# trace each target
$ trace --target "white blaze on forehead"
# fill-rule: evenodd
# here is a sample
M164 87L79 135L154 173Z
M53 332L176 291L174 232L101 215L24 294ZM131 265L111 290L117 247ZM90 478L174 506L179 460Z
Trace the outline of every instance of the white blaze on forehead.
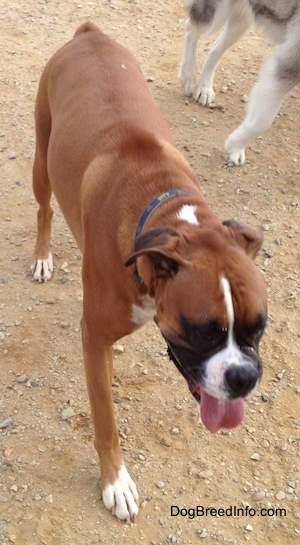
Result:
M192 205L183 205L182 207L176 215L176 217L180 220L185 221L191 224L198 225L199 225L199 222L196 216L196 206Z
M228 344L232 342L233 338L234 315L234 311L231 288L229 281L224 277L223 276L220 280L220 284L223 292L228 321Z

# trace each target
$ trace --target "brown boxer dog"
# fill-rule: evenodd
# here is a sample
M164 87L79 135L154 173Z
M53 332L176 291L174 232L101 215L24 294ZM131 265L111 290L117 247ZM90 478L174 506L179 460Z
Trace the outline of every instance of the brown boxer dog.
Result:
M37 239L32 270L34 279L42 283L50 279L53 268L50 244L52 211L49 200L53 191L82 253L83 313L81 325L85 370L95 432L95 444L101 464L102 495L105 506L121 520L134 520L138 512L138 496L136 487L123 462L113 408L112 383L112 344L154 318L167 343L170 356L186 379L191 392L199 402L203 423L211 431L237 426L244 417L244 400L254 393L263 371L257 348L266 324L266 288L262 277L252 261L262 244L262 234L231 221L222 222L209 208L198 188L195 175L182 155L173 147L169 130L134 57L90 22L78 29L73 39L56 53L47 64L40 81L36 104L36 152L33 173L33 188L39 206Z

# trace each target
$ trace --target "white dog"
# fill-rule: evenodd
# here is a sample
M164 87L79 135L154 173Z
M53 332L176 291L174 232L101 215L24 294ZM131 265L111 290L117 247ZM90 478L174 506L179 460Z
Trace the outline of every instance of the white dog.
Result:
M214 100L213 80L217 65L225 50L236 42L253 22L263 28L265 32L275 45L274 53L262 66L258 80L250 95L246 117L242 123L228 138L225 145L231 163L238 165L245 163L245 148L251 140L261 134L269 128L278 112L285 97L300 80L300 0L187 0L187 7L189 16L186 22L186 29L184 51L179 73L179 76L186 94L191 95L203 105L210 105ZM196 59L197 43L202 36L217 30L225 24L224 30L213 45L204 64L200 78L197 82L197 63Z

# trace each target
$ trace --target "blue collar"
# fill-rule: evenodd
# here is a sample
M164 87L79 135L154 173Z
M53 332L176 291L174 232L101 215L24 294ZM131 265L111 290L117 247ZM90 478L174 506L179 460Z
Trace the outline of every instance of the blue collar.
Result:
M188 195L190 191L182 189L172 189L162 194L158 197L152 200L141 216L139 223L137 227L135 237L137 238L141 233L146 223L149 218L158 207L165 202L177 196ZM135 270L134 275L136 280L139 284L143 285L144 283L141 277L139 275L135 264Z
M140 235L143 229L145 224L149 218L157 208L159 206L166 201L180 195L186 195L191 192L186 190L180 189L171 189L153 200L150 203L146 209L143 213L140 219L136 232L136 238Z

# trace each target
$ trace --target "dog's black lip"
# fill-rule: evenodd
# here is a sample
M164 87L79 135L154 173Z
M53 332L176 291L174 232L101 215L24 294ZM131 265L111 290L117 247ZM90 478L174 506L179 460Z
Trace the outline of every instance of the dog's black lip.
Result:
M201 397L199 393L199 388L200 388L187 373L183 367L180 361L173 351L171 346L169 342L166 337L163 338L165 339L167 346L167 350L170 360L174 362L177 368L182 375L185 379L188 385L188 387L191 393L198 403L200 403L201 399Z

